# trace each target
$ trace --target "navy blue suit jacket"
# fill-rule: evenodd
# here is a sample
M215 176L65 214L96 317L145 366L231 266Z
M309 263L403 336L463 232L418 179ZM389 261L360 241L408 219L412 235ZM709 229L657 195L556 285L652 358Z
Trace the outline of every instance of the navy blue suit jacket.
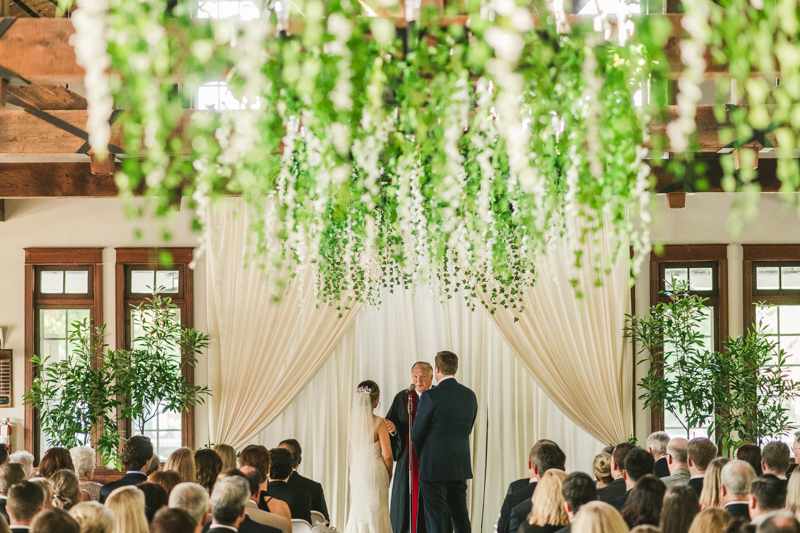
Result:
M477 400L473 391L457 382L453 377L439 383L437 387L430 389L422 394L413 426L411 437L412 443L420 458L419 481L456 481L472 479L469 439L477 414Z

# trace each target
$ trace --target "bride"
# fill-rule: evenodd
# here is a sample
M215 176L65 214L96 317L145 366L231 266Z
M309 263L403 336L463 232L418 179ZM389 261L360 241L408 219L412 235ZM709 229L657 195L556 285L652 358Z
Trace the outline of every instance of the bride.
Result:
M350 446L350 485L351 503L345 533L392 533L389 506L389 484L393 466L393 458L388 430L384 419L373 414L373 410L377 407L381 391L375 382L368 380L360 383L353 402L349 421L348 434Z

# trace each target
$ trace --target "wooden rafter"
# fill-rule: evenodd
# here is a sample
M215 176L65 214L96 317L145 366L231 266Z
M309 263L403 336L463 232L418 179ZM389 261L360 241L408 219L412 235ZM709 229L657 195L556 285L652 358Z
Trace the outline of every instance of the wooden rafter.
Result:
M96 175L91 172L90 163L14 163L0 164L0 198L35 198L58 197L115 197L119 192L112 174Z
M724 192L722 185L723 170L718 157L696 160L706 167L701 176L693 173L684 176L683 180L677 180L664 165L651 165L651 173L655 179L655 193L668 193L680 191L691 192L703 191L718 192ZM778 192L781 187L781 183L777 176L778 159L760 159L754 182L760 186L762 192Z
M88 106L87 100L82 96L60 85L29 85L17 86L11 85L8 90L8 103L27 109L50 110L86 110Z

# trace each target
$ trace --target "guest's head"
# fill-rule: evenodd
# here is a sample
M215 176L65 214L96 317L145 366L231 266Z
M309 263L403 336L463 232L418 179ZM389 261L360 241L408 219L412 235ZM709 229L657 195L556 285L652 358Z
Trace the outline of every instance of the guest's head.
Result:
M542 444L539 448L536 454L536 461L535 466L537 479L541 480L542 476L548 471L552 469L564 471L566 458L564 453L557 445L549 444Z
M550 468L540 479L532 498L532 509L528 517L528 524L567 526L569 519L564 506L564 499L562 494L563 482L567 475L561 470Z
M699 512L692 522L689 533L724 533L732 520L730 513L724 509L719 507L708 507Z
M721 474L721 497L720 504L723 506L731 502L748 502L752 483L756 476L754 470L750 464L744 461L738 460L734 460L727 463L723 468Z
M75 473L79 480L84 481L92 480L95 468L95 452L92 448L85 446L76 446L69 450L74 466Z
M756 527L750 523L750 518L738 517L737 518L733 518L726 528L724 533L756 533Z
M50 478L53 483L53 497L52 504L53 508L63 509L67 511L81 501L81 496L79 482L73 470L68 470L64 469L57 472Z
M772 474L778 476L785 476L789 468L791 462L790 455L790 451L787 445L782 442L777 441L768 443L761 452L761 468L764 473Z
M663 533L688 533L693 520L700 510L697 494L694 489L686 485L669 487L665 493L662 508L659 526Z
M240 452L239 459L241 467L248 466L257 470L262 475L261 485L263 489L269 477L271 462L271 456L269 451L264 445L249 445Z
M160 459L158 455L154 453L152 456L148 469L145 473L148 476L160 470Z
M534 444L529 453L527 463L528 476L530 480L538 479L536 472L537 471L536 464L536 458L538 451L542 445L547 444L558 446L555 442L547 439L540 439Z
M40 487L42 491L44 496L44 501L43 506L44 510L52 508L52 502L54 493L54 489L52 481L46 478L40 477L42 478L33 478L28 481L36 484Z
M659 528L651 525L646 524L644 525L640 525L635 527L631 529L631 533L662 533Z
M658 526L666 487L661 480L650 474L647 474L638 479L634 487L630 492L627 499L620 512L630 528L645 524ZM652 456L644 450L637 450L643 452L654 462Z
M270 480L285 481L292 475L292 456L289 451L281 448L276 448L271 450L270 451L271 461L269 478L270 476Z
M130 438L124 443L120 452L120 461L124 470L131 471L145 472L153 456L153 447L149 438L142 435L137 435Z
M7 501L6 506L10 519L10 525L29 525L35 516L42 511L45 500L45 495L40 484L29 481L23 481L9 487L7 494Z
M441 381L442 377L455 376L458 369L458 358L455 353L448 351L439 351L435 357L435 373L437 381Z
M756 529L757 533L800 533L800 524L794 514L788 511L776 511L771 513L763 519Z
M138 489L144 493L145 503L145 513L148 523L151 523L157 511L168 505L168 496L166 490L160 485L148 482L137 485Z
M562 484L562 494L564 501L564 508L570 521L573 521L575 515L584 504L597 500L597 491L594 480L588 474L581 472L574 472L566 476Z
M603 452L595 456L592 466L593 472L595 478L602 488L608 486L613 482L613 478L611 476L611 468L612 456L607 453Z
M237 458L235 449L227 444L217 444L212 448L219 456L222 461L222 471L224 471L233 468L237 468Z
M607 503L598 501L593 501L583 506L580 511L576 516L571 526L571 533L626 533L630 530L619 512L613 507Z
M289 450L292 454L293 458L293 468L296 470L301 463L302 459L302 449L298 441L292 438L281 441L277 447L282 448Z
M204 525L210 520L209 501L209 496L204 487L195 483L181 483L174 488L169 497L169 507L174 508L181 509L187 512L198 524L197 529L201 530Z
M160 470L150 475L147 480L151 483L154 483L163 487L167 493L168 496L175 486L183 482L182 478L178 472L167 470Z
M12 463L7 463L0 465L0 495L5 496L9 488L13 485L27 479L27 477L21 465Z
M39 464L39 472L42 477L49 478L58 471L64 469L74 470L74 465L69 450L59 447L48 449Z
M252 500L257 500L260 490L260 486L263 475L256 469L250 466L244 466L239 469L245 476L248 481L250 489L250 496Z
M243 521L246 514L246 503L249 499L250 494L249 485L246 479L236 476L230 476L219 480L216 484L211 496L211 508L214 522L218 524L233 527L237 527Z
M377 383L371 380L364 380L357 385L357 390L365 391L369 391L369 394L373 409L379 405L380 395L380 389Z
M708 438L693 438L688 445L688 465L690 473L692 476L705 474L707 468L710 462L716 457L717 451L716 445Z
M432 365L428 362L418 361L413 365L411 370L413 383L417 392L421 393L431 389L434 372Z
M785 505L787 493L787 487L784 481L771 474L765 474L752 481L749 499L749 510L751 519L764 514L777 510L782 509Z
M754 444L747 444L749 445L744 445L737 449L736 454L736 459L748 462L753 468L757 476L762 475L761 460L762 462L761 450L759 446Z
M651 454L644 450L639 448L635 448L628 453L625 457L624 463L623 478L625 479L628 490L631 490L638 481L645 476L654 474L655 462Z
M717 457L708 465L703 483L703 488L700 495L700 504L702 508L717 507L721 505L721 474L723 467L731 460L723 457Z
M9 462L13 464L18 464L22 467L27 480L35 475L35 470L33 465L34 461L34 456L29 452L24 450L20 450L9 455Z
M684 438L675 438L670 441L667 447L667 462L671 474L679 470L688 470L688 440Z
M123 486L112 491L105 503L106 507L112 512L114 520L113 533L148 533L148 524L145 512L145 501L144 492L133 486ZM148 456L145 462L149 460L149 454Z
M622 443L615 446L615 447L612 453L611 474L612 478L616 480L623 477L622 471L624 470L625 461L626 455L632 450L637 447L629 443Z
M113 525L113 514L101 504L93 501L91 502L82 502L74 506L68 513L78 522L80 529L80 533L112 533Z
M647 450L656 460L661 457L667 455L667 447L670 441L669 435L663 431L658 431L649 435L646 441L646 446Z
M786 508L795 514L800 513L800 475L792 475L789 479L787 489Z
M196 482L203 486L208 490L209 494L212 492L216 478L222 470L222 460L216 452L210 449L200 449L194 455L197 472Z
M31 533L80 533L80 527L76 520L70 516L68 512L63 509L56 508L41 512L33 519L30 529Z
M2 464L8 461L9 457L8 448L6 444L0 444L0 464Z
M155 515L150 527L150 533L194 533L197 527L197 522L188 512L181 509L165 508L161 508Z
M182 481L193 483L196 481L197 474L194 456L192 450L187 447L182 447L173 452L169 457L165 465L164 470L170 470L178 472L181 476Z

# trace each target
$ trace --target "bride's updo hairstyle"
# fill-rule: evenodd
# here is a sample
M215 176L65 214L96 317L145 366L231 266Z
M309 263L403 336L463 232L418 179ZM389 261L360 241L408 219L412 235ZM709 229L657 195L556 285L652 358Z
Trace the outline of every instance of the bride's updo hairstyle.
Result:
M358 390L368 389L370 393L370 398L373 404L379 400L380 396L380 389L378 385L374 381L370 380L366 380L361 382L358 386Z

